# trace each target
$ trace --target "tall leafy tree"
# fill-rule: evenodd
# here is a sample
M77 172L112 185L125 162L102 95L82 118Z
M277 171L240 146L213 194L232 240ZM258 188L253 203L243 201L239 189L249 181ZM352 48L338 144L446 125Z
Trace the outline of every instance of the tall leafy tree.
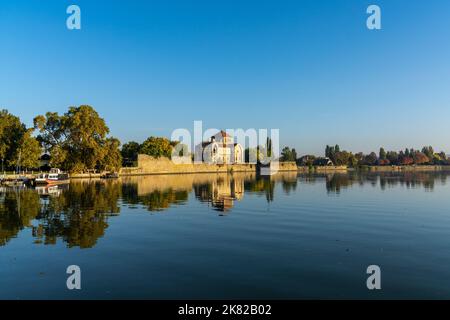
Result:
M297 153L295 149L291 149L287 146L283 148L281 152L281 160L284 161L296 161L297 159Z
M364 161L365 164L370 165L374 165L376 164L378 159L377 160L377 156L375 152L371 152L369 155L365 156Z
M292 154L292 160L290 161L297 161L298 156L296 151L294 147L291 152Z
M330 158L331 154L331 147L328 145L327 144L325 151L325 157L326 157Z
M104 153L102 159L99 163L100 170L114 171L118 171L122 164L122 158L121 154L119 150L120 145L120 141L115 138L107 138L104 143L103 150Z
M267 157L270 158L272 157L272 139L268 137L267 136L266 145Z
M10 165L15 166L19 166L23 168L37 168L39 165L39 158L42 152L39 142L32 135L33 129L27 129L23 134L16 149L12 159L9 162Z
M384 148L382 147L381 146L379 153L379 159L382 160L386 160L387 158L387 154Z
M335 147L335 152L338 153L336 152L340 152L340 147L337 143Z
M427 147L423 147L422 152L424 154L430 159L433 159L434 157L434 150L432 146L425 146Z
M292 152L290 148L286 146L286 147L283 148L281 152L282 161L292 161Z
M40 134L38 137L44 147L51 153L52 159L52 165L61 167L72 172L80 172L93 169L118 168L117 163L117 158L121 158L118 140L114 139L108 138L109 130L104 120L91 106L86 105L82 105L78 107L70 107L67 113L61 116L56 113L50 112L43 116L37 116L34 120L35 128L39 130Z
M28 128L22 123L18 117L11 114L6 110L2 110L0 113L0 157L3 161L5 163L10 166L19 166L26 168L36 168L38 165L38 160L41 153L41 149L37 140L32 136L33 130Z
M19 118L11 114L6 110L1 110L0 113L0 158L8 161L12 160L23 134L26 130L25 126L21 123Z

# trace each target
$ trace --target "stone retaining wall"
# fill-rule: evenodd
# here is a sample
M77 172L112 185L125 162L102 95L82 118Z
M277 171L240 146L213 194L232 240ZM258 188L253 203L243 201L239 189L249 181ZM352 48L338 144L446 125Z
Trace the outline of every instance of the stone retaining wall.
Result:
M187 163L177 164L173 162L169 159L164 157L156 158L146 155L138 155L138 166L131 168L122 168L120 171L120 175L127 175L129 176L134 175L157 174L176 174L199 173L218 173L241 172L257 172L257 164L208 164L204 163L196 164L191 162ZM295 162L280 162L279 164L278 171L298 171Z
M298 169L299 172L304 173L317 172L321 173L326 172L347 172L348 170L349 169L345 166L316 166L309 168L311 167L303 166L299 166Z

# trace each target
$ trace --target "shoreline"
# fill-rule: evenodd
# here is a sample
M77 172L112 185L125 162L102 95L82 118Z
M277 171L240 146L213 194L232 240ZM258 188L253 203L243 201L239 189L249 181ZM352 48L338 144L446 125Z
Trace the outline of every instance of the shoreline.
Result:
M361 168L350 168L343 166L327 166L319 167L319 166L311 168L302 166L279 169L277 172L296 172L301 174L310 173L335 173L360 172L450 172L450 165L445 166L433 165L426 165L424 166L372 166ZM135 167L130 170L125 170L128 172L122 172L123 168L120 171L120 177L137 177L144 176L167 175L176 175L219 174L250 173L259 174L258 169L238 170L219 170L183 171L184 172L176 171L158 171L156 172L144 171L140 168ZM75 174L71 175L70 179L84 179L99 178L103 175L99 173L100 174Z
M450 172L450 165L434 165L412 166L368 166L357 168L350 168L343 166L317 166L313 167L299 166L295 167L291 162L286 165L282 165L274 174L278 172L295 172L303 174L308 173L335 173L358 172L435 172ZM233 168L233 165L225 165L220 167L213 165L209 168L202 165L201 170L193 170L195 165L191 166L186 170L148 170L138 167L124 167L119 170L120 177L132 177L162 175L181 175L185 174L189 175L204 174L222 174L245 173L251 173L260 174L256 165L244 164L240 164L238 168ZM100 179L105 173L75 173L70 175L70 179ZM4 176L0 175L5 180L13 180L22 177L26 177L33 180L40 173L26 173L24 174L7 174Z

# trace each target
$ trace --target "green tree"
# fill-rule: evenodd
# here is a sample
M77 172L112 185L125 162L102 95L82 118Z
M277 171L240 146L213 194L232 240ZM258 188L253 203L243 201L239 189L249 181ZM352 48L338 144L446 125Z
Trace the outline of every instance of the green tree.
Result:
M297 159L297 153L295 149L291 149L287 146L283 148L281 152L281 161L291 161L295 162Z
M44 116L37 116L34 120L34 127L39 130L40 134L38 138L47 151L51 153L53 166L57 166L72 172L80 172L92 169L100 169L108 167L117 168L117 158L120 157L118 141L107 137L109 130L105 122L91 106L86 105L82 105L78 107L70 107L67 113L61 116L56 113L49 112ZM113 147L118 150L112 150Z
M292 158L291 162L292 161L296 162L298 157L297 153L294 147L291 152L292 154Z
M284 161L292 161L292 152L290 148L286 146L286 147L283 148L281 152L281 160Z
M334 156L334 164L340 166L348 166L350 161L349 161L352 156L353 156L350 152L344 151L338 151L340 152L336 152Z
M379 159L382 160L386 160L387 158L387 154L384 148L382 147L381 146L379 153Z
M122 162L122 156L119 150L120 145L120 141L115 138L107 138L104 144L103 150L104 154L100 161L99 166L101 170L112 171L117 171L120 169Z
M12 159L9 162L10 165L15 166L19 166L23 168L37 168L39 165L39 158L42 152L40 145L36 138L32 136L33 129L28 129L22 136L16 149Z
M378 158L377 160L377 156L375 152L371 152L369 155L365 156L364 161L365 164L368 165L376 165Z
M325 157L331 158L331 147L328 145L327 144L325 151Z
M327 145L326 148L325 152L325 156L329 158L333 163L336 163L336 154L340 152L340 147L337 143L334 147L332 145L331 147Z
M266 141L266 145L267 157L270 158L272 157L272 142L271 138L267 138Z
M131 160L136 161L137 159L138 153L139 155L141 145L138 143L134 141L130 141L130 142L124 144L121 151L122 157Z
M434 157L434 150L432 146L427 146L429 147L423 147L422 152L424 154L430 159L433 159Z
M407 148L406 147L404 154L405 157L410 157L411 155L411 151Z
M390 163L393 164L398 164L399 162L399 154L397 152L393 151L389 151L388 153L387 151L387 156L386 156Z
M19 118L11 114L6 110L0 110L0 158L6 160L6 162L12 161L23 135L26 130L25 126L21 123Z
M358 159L356 156L351 153L350 154L348 160L348 166L353 167L351 168L356 168L358 165L359 160Z
M340 146L337 144L336 143L335 150L334 149L335 153L340 152Z
M163 157L171 158L171 156L173 145L169 139L162 137L150 137L146 140L145 140L141 146L140 152L147 155L152 156L156 158Z
M38 160L41 153L41 149L37 140L32 136L33 130L31 129L27 129L25 125L21 123L20 119L18 117L11 114L6 110L2 110L0 113L0 158L3 159L6 164L10 166L15 166L19 165L26 168L33 168L38 166Z

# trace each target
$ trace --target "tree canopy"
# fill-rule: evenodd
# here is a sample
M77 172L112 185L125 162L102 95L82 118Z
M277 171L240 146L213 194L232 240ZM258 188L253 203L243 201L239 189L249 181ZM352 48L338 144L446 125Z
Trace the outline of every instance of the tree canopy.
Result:
M412 148L407 148L398 152L396 151L387 151L382 147L380 148L378 156L375 152L365 155L361 152L354 155L351 153L344 151L340 151L340 146L331 147L327 145L325 151L325 155L331 159L336 165L345 165L353 167L360 165L382 165L380 166L389 165L423 165L427 164L432 165L450 165L450 160L444 151L436 154L432 146L426 146L422 148L422 151L416 150Z
M291 161L296 162L297 160L297 153L295 149L295 148L290 149L290 148L286 146L286 147L283 148L281 152L281 161L286 162Z
M101 170L118 170L121 164L120 143L118 139L108 137L109 129L105 122L91 106L86 105L82 105L78 107L70 107L68 111L63 115L53 112L49 112L44 115L37 116L34 120L34 126L40 132L38 139L47 151L51 152L51 165L59 167L72 172L81 172L94 169Z
M124 161L129 161L127 162L136 161L138 156L141 146L138 142L132 141L129 142L124 144L123 145L121 151L122 157Z
M168 139L163 137L154 137L152 136L145 140L142 144L140 148L140 153L155 157L155 158L164 157L171 158L172 152L173 147L178 143L176 142L172 142Z
M41 154L41 149L37 140L33 136L33 129L27 129L25 125L20 121L19 117L12 115L6 110L0 110L0 159L2 159L7 166L13 167L18 166L26 168L36 168L39 163L38 161Z

